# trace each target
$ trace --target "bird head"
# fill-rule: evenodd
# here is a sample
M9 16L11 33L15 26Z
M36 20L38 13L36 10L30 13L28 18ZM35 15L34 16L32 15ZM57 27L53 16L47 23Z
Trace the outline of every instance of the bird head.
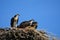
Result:
M37 26L37 22L33 22L31 26L32 27L33 27L37 28L38 24Z
M34 22L36 20L32 19L30 20L28 21L30 22Z
M13 17L19 16L21 15L17 14Z

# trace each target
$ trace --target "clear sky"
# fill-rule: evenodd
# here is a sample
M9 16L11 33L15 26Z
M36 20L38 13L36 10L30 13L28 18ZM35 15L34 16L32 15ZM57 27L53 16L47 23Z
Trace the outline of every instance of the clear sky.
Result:
M47 31L57 35L58 36L60 36L60 0L0 0L0 27L9 27L10 25L10 20L15 14L19 13L21 16L19 18L19 23L23 22L21 21L29 20L33 18L34 19L38 22L38 29L37 27L38 30L43 29Z

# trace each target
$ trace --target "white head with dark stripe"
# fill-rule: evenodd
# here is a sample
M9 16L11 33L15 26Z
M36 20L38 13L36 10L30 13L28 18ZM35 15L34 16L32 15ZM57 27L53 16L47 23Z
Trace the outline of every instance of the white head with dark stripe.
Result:
M32 24L34 21L34 19L30 19L32 20L29 20L30 25L32 25Z
M21 15L17 14L13 17L17 17Z
M34 19L30 19L32 20L29 20L30 24L30 26L36 29L37 27L37 23Z
M13 17L17 20L20 15L18 14L17 14Z

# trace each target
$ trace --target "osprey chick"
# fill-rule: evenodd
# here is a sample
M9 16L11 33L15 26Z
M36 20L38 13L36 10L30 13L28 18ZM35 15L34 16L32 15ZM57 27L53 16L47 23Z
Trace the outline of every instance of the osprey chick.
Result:
M16 14L15 16L11 18L11 24L10 22L11 27L17 27L19 16L19 14Z
M36 29L37 27L37 22L36 22L32 19L28 21L23 21L19 26L18 24L18 28L21 28L32 27Z
M20 28L25 28L30 25L29 21L24 21L19 25L16 27Z
M30 27L36 29L37 27L37 23L34 19L31 19L30 21L29 19Z
M28 21L23 21L19 26L18 24L18 28L25 28L29 26L31 26L34 21L33 19Z
M32 27L36 29L37 27L37 22L33 22L31 26Z

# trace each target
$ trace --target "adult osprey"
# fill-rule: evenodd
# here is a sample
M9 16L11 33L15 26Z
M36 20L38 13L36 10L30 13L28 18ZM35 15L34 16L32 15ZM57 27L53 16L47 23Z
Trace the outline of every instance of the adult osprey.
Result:
M17 27L19 16L19 14L16 14L15 16L11 18L11 24L10 22L11 27Z

